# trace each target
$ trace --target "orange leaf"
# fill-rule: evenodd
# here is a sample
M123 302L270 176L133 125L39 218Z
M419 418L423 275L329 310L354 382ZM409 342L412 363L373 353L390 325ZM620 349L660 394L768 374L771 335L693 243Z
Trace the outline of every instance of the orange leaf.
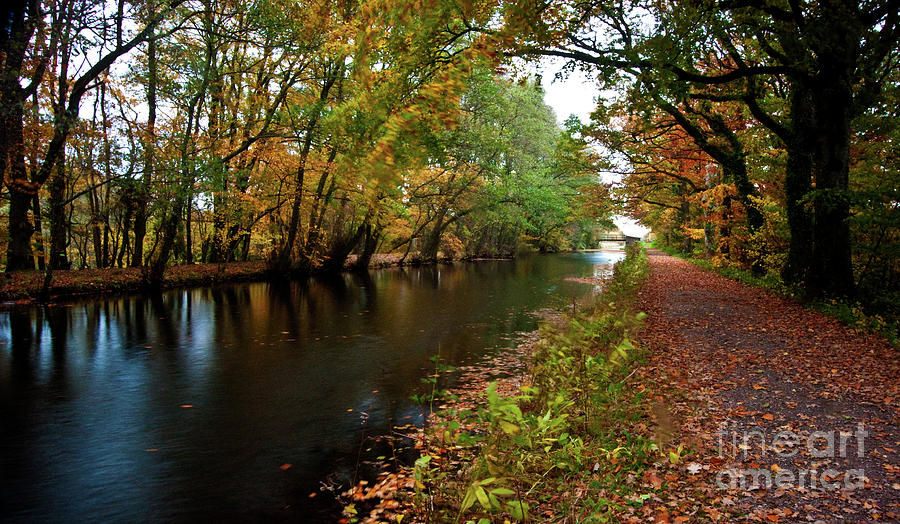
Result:
M762 418L769 421L773 421L774 419L774 415L770 413L768 414L766 414L762 415Z

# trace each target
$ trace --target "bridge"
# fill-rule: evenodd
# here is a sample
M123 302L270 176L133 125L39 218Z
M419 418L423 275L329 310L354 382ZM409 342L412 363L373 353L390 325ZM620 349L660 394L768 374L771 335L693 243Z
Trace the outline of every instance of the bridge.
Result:
M623 242L627 245L640 241L639 237L628 236L618 229L612 230L595 230L595 239L599 242Z
M621 242L626 240L626 235L620 231L616 231L612 232L605 232L602 234L595 237L598 241L616 241Z

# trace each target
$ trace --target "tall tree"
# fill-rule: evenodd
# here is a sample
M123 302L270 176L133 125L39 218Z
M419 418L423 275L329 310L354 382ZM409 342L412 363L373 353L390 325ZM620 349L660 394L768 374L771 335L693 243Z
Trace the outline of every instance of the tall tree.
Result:
M77 121L82 98L95 80L117 60L146 39L160 19L185 0L172 0L159 16L140 29L129 34L126 29L128 22L123 3L114 13L105 13L106 6L83 3L80 9L66 10L70 2L52 3L45 7L51 8L48 43L45 50L43 38L33 38L35 27L42 24L46 14L40 2L33 1L25 6L14 7L9 16L10 31L4 31L3 52L9 52L13 59L7 63L4 73L3 106L12 106L6 116L9 128L6 140L0 141L0 157L5 157L11 165L10 177L6 182L10 194L9 231L9 242L7 250L7 271L34 268L31 253L31 238L34 231L33 219L28 216L33 197L53 173L63 153L66 142ZM99 51L96 61L89 63L80 75L66 82L64 92L58 93L61 103L53 118L53 133L46 147L40 164L27 173L24 160L24 140L21 130L23 126L21 107L28 93L42 81L48 57L54 53L58 40L74 27L97 36L98 40L93 43ZM37 64L27 72L23 70L23 61L29 52ZM20 87L23 79L29 82L26 88ZM71 20L69 15L79 17L76 21Z
M850 124L854 116L866 110L883 85L886 75L897 63L896 49L900 30L900 11L895 0L877 0L861 3L838 0L815 2L768 0L720 0L645 5L639 2L624 2L611 6L603 2L549 2L533 7L507 6L508 27L516 34L526 33L520 52L559 56L599 72L608 82L620 82L624 71L640 85L653 86L659 97L673 103L699 98L742 101L758 121L784 140L789 157L786 169L786 193L792 236L791 254L786 278L804 281L809 294L852 294L854 282L850 253L848 184ZM764 88L778 81L787 87L789 105L771 113L770 91ZM812 215L807 215L804 206L811 201ZM708 69L712 55L716 67Z

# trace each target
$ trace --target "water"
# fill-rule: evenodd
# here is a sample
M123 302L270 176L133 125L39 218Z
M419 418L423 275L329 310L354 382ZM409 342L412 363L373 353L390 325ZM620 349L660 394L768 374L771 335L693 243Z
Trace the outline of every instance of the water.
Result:
M357 473L360 443L397 425L422 423L422 411L408 397L425 389L419 379L434 370L428 358L437 353L450 364L469 362L514 343L514 333L535 329L537 308L562 306L590 293L593 286L567 281L565 277L594 275L620 254L597 252L371 272L365 277L346 275L335 280L285 284L254 283L169 291L156 296L133 296L74 301L43 307L7 307L0 311L0 521L141 521L250 520L333 521L340 508L331 496L318 490L322 482L347 485Z

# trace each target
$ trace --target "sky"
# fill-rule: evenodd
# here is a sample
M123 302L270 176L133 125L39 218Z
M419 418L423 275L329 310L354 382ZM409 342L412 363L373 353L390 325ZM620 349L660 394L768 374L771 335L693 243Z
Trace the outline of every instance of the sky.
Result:
M558 59L548 57L543 59L539 65L535 67L534 71L542 76L542 86L545 91L545 102L553 108L556 113L557 119L560 124L573 114L579 117L582 122L587 122L595 106L596 97L600 94L595 81L582 71L578 70L568 74L567 78L557 79L556 74L562 69L563 61Z
M562 68L562 61L548 58L543 60L539 66L535 67L534 71L542 76L542 86L545 92L545 102L554 109L558 122L562 123L572 114L576 115L581 121L587 123L590 119L590 114L595 107L596 99L600 93L596 81L578 69L562 79L556 79L556 73ZM617 227L626 235L641 237L651 231L629 217L615 216L614 221Z

